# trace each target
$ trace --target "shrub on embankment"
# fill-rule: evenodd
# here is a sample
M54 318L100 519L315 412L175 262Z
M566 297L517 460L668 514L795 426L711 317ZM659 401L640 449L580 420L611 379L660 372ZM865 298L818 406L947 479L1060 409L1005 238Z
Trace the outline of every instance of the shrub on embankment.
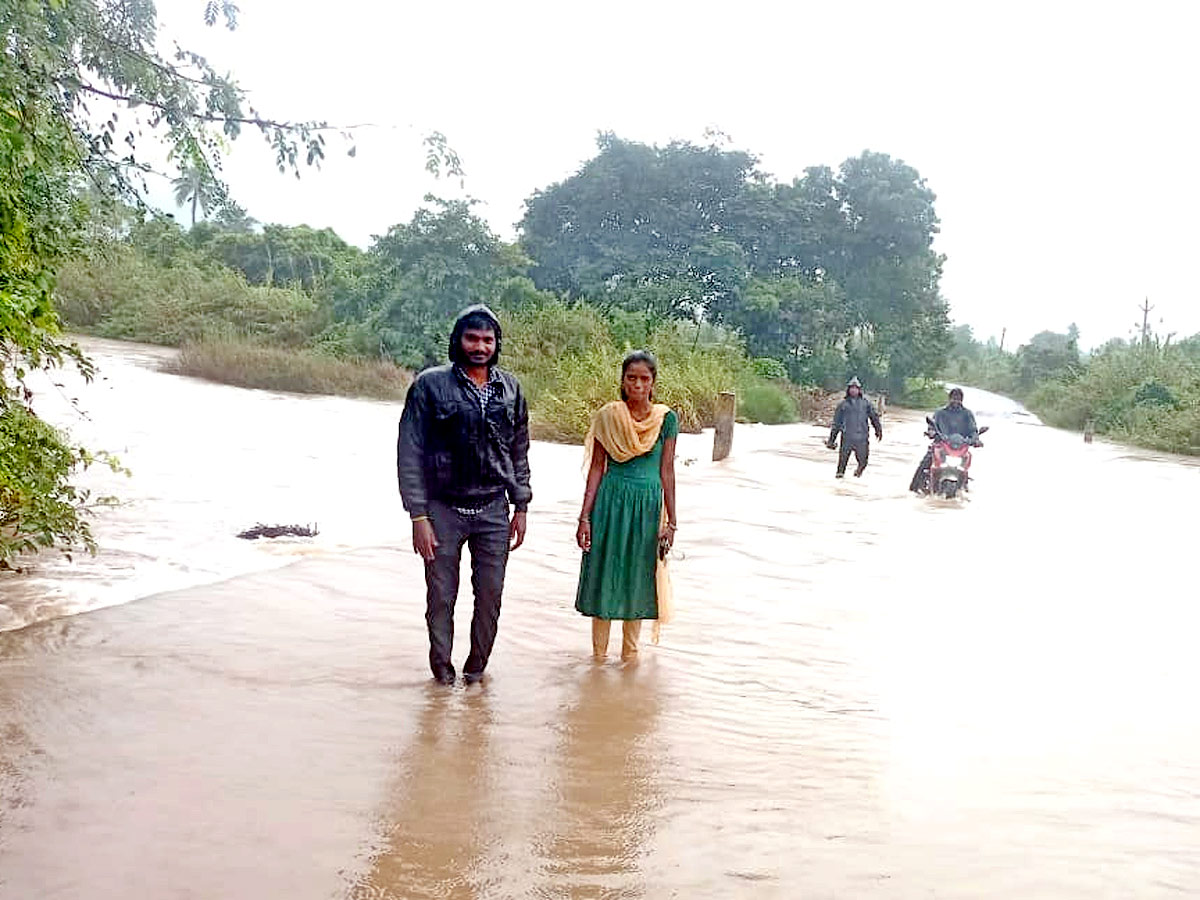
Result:
M1041 331L1014 352L1002 350L994 341L982 343L974 339L968 326L954 328L955 345L947 375L953 379L1017 398L1049 425L1075 430L1091 428L1098 434L1146 448L1186 454L1200 454L1200 334L1176 343L1148 332L1132 340L1115 339L1089 353L1079 352L1077 328L1073 325L1064 333Z
M1093 354L1082 371L1072 377L1047 380L1037 385L1026 400L1028 407L1051 426L1081 430L1091 423L1096 433L1151 449L1200 455L1200 346L1194 346L1194 339L1179 346L1113 344Z
M593 306L541 299L502 315L505 320L504 364L520 377L529 398L534 436L542 439L573 442L583 438L592 413L604 403L619 397L620 366L625 353L636 346L648 349L660 360L656 397L677 411L682 429L692 432L715 423L717 397L723 390L738 392L740 419L773 424L796 421L797 404L782 380L764 375L733 336L713 330L674 322L644 323L640 332L625 317L612 322ZM613 332L623 335L625 342L619 346Z
M176 359L165 366L167 371L241 387L301 393L354 396L376 399L402 401L412 378L411 373L387 360L342 360L316 351L280 348L261 345L242 339L217 338L185 344Z
M503 364L520 378L530 404L531 428L534 438L567 442L581 441L592 414L602 404L618 397L621 361L628 348L616 347L605 319L589 306L568 306L555 302L506 314ZM387 361L341 360L313 351L269 347L244 340L218 338L186 344L169 368L173 372L246 387L307 393L344 394L395 400L402 399L412 375ZM678 412L683 430L695 431L715 423L717 394L730 389L739 394L739 418L772 424L796 420L796 402L785 388L760 375L732 340L708 346L689 346L690 337L669 324L655 330L644 344L660 358L659 398Z
M198 264L185 258L166 266L134 248L113 244L95 258L66 260L59 269L56 299L60 315L74 330L109 338L172 346L215 338L237 338L271 346L301 347L320 326L317 301L297 289L249 285L242 275L222 266Z
M67 322L80 331L107 337L182 347L179 358L169 366L173 372L239 386L273 390L402 399L412 375L390 361L354 356L336 328L325 327L316 300L293 289L248 285L241 276L227 269L180 258L168 267L136 251L118 247L101 259L66 264L60 280L60 304ZM534 437L560 441L581 441L593 410L617 396L621 361L628 348L647 347L660 357L659 397L678 411L683 429L694 431L714 423L717 395L729 389L739 394L739 418L772 424L796 420L798 393L770 361L749 360L737 336L711 328L604 312L591 305L566 303L535 291L499 311L505 325L504 364L520 377L529 399Z

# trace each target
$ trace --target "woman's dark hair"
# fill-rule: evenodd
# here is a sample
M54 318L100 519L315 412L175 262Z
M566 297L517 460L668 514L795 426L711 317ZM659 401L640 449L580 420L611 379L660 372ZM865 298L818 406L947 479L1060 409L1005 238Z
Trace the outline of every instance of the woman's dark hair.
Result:
M961 388L956 387L949 390L949 398L953 399L956 397L961 401L964 395Z
M495 352L487 365L492 366L497 364L501 353L502 335L500 324L493 314L484 306L468 308L455 323L449 341L449 355L451 362L462 366L468 362L462 348L462 336L466 330L492 331L496 338Z
M645 350L636 350L627 354L622 363L620 396L623 401L628 399L626 392L623 385L623 380L631 364L640 363L645 364L651 372L652 378L656 381L658 365L657 361L653 354Z

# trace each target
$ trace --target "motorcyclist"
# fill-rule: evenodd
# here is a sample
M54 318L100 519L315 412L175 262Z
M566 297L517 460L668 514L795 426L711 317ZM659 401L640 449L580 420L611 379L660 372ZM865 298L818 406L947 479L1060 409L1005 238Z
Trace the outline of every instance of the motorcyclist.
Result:
M937 410L933 415L934 428L940 435L961 435L970 445L983 446L979 439L979 431L973 413L963 405L963 392L961 388L955 387L950 390L947 405ZM921 493L927 490L928 475L933 456L933 449L931 445L917 468L910 485L910 491Z
M861 476L868 463L870 430L873 426L877 439L882 440L882 429L879 416L870 401L862 395L862 383L855 377L848 382L845 396L836 409L827 446L832 449L840 431L841 443L836 472L836 478L843 478L852 450L856 458L855 478Z

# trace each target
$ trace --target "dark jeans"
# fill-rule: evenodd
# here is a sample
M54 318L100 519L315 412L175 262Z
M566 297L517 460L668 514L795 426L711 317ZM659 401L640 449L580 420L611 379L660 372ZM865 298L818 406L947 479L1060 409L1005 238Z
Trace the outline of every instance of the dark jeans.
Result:
M479 674L485 669L497 634L502 592L509 549L509 512L506 498L501 497L474 515L465 515L442 503L434 501L429 504L429 514L438 541L434 561L426 563L427 601L427 620L430 642L430 666L436 676L451 666L455 604L458 592L461 556L464 543L469 547L471 560L474 609L471 627L471 652L464 666L464 674Z
M837 474L844 474L852 451L855 456L857 465L856 474L861 473L867 466L869 455L869 441L865 440L859 443L850 443L843 437L840 445L837 469Z

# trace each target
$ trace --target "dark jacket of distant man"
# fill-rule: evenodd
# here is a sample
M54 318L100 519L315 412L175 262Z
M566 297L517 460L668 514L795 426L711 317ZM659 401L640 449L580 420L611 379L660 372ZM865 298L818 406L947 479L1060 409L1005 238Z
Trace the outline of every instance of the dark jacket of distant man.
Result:
M471 627L471 652L463 667L467 681L481 679L495 641L508 554L524 540L526 511L531 499L528 407L517 378L497 366L501 347L501 325L493 312L481 304L462 311L448 341L451 364L422 371L410 386L400 422L397 450L397 472L402 501L413 522L414 549L425 558L430 665L436 680L452 684L457 674L452 664L453 612L458 589L462 546L467 543L471 556L474 611ZM481 355L475 342L490 340L494 334L494 353Z
M972 411L961 405L961 391L957 393L958 403L951 403L935 411L933 415L934 424L940 434L947 435L960 435L970 443L974 443L979 437L978 427Z
M841 443L836 474L839 478L844 476L850 454L853 450L856 458L855 476L860 476L868 464L870 428L873 427L877 438L882 440L882 428L879 416L871 403L862 393L862 384L856 376L848 383L845 396L836 409L828 443L832 449L840 431Z

